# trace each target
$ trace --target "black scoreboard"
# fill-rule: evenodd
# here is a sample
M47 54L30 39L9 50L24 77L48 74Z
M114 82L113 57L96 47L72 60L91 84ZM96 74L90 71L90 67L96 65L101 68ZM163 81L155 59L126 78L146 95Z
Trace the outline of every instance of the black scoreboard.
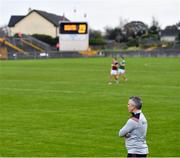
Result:
M61 22L60 25L60 34L87 34L88 32L88 24L85 22Z

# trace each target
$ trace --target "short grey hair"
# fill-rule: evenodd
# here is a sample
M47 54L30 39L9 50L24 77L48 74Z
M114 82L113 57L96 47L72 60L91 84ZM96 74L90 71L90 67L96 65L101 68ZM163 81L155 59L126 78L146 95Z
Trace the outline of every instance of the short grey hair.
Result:
M133 101L135 106L136 106L137 109L141 109L142 107L142 101L140 97L136 96L131 96L129 99Z

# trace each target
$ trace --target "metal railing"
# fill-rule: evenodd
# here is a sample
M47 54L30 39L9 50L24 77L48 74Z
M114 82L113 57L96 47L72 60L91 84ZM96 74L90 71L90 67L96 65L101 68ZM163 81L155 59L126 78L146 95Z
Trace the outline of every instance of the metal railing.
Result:
M52 50L52 47L48 44L39 40L38 39L33 37L34 36L27 35L23 35L23 38L27 40L33 42L31 43L35 44L46 51Z

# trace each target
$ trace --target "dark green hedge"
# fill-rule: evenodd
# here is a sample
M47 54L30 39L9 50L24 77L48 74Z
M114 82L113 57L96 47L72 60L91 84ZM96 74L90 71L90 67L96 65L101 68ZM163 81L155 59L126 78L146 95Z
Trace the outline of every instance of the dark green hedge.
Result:
M54 46L58 43L59 39L58 37L53 38L53 37L47 35L39 34L33 34L32 36L48 44L52 46Z

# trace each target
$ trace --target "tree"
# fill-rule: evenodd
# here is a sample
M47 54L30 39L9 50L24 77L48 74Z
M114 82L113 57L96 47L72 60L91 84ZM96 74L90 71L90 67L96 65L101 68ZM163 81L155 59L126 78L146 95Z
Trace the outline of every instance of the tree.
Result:
M121 42L123 39L124 38L121 28L117 27L113 28L107 27L105 30L105 38L109 40L113 40L117 42Z
M158 34L160 30L160 26L158 21L153 15L151 25L148 31L150 34Z
M133 46L138 47L139 45L139 39L138 38L134 38L130 37L128 40L127 45L129 47L135 47Z
M124 26L124 27L123 31L127 38L132 37L134 38L139 37L145 34L146 34L146 33L148 29L147 25L140 21L132 21L128 23Z
M128 23L128 20L126 19L122 19L124 18L120 17L119 27L123 30L124 26Z
M89 32L89 41L90 45L104 45L105 43L105 41L102 35L101 31L95 30L90 29Z
M102 38L102 34L101 31L97 30L90 29L89 32L89 37L90 39L97 38Z
M180 31L177 36L177 41L179 41L180 43Z

